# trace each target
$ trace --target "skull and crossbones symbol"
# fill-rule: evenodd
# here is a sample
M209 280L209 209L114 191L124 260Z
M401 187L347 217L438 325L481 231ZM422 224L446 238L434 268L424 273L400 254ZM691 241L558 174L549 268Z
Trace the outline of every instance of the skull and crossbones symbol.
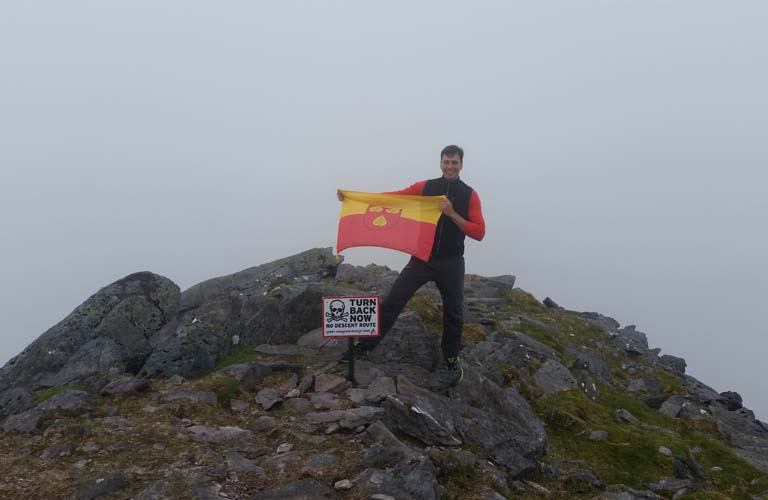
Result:
M342 301L337 299L332 301L329 306L331 312L326 312L326 317L328 321L348 321L349 313L345 311L345 303Z

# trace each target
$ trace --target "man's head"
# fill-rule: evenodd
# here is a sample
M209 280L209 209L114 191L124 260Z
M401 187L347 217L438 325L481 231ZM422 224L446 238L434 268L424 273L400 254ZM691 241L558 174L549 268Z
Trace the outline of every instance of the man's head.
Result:
M441 168L444 178L449 181L457 180L463 165L463 158L464 152L459 146L453 145L448 145L441 152Z

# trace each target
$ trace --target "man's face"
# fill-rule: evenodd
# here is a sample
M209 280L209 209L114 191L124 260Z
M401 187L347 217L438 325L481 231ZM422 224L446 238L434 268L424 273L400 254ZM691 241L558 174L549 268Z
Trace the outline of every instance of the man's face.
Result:
M443 155L441 159L441 168L444 178L449 181L453 181L459 178L459 173L462 169L463 163L458 154L451 155Z

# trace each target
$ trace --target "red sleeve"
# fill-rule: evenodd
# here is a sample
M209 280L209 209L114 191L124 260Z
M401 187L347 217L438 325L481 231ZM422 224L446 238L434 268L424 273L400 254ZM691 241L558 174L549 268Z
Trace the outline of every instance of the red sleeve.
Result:
M419 181L406 188L396 191L391 191L383 193L384 194L414 195L422 195L424 187L426 183L426 180L422 181Z
M480 241L484 238L485 232L485 224L482 212L481 203L477 192L473 191L470 198L468 213L468 217L464 226L463 230L466 235L476 240Z

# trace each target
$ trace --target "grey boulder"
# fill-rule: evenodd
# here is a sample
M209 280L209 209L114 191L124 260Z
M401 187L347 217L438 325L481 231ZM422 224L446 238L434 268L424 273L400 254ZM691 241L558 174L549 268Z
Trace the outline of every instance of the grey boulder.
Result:
M543 425L525 400L513 388L501 389L490 380L473 372L456 390L455 399L445 397L414 385L404 377L398 377L397 386L398 394L389 397L383 402L387 412L386 421L389 427L417 438L429 445L458 446L464 444L477 447L490 459L507 467L510 473L514 476L531 469L535 464L535 460L544 454L548 445Z
M565 354L574 355L577 357L570 366L573 369L580 369L588 371L604 382L612 382L612 377L610 369L606 362L595 352L587 348L581 347L577 347L572 344L568 344L565 349Z
M65 318L42 335L0 369L0 395L13 387L59 386L78 381L88 382L105 370L113 368L123 372L136 373L152 351L149 339L167 323L177 310L180 295L178 286L166 278L149 272L139 272L125 277L103 288L90 297ZM7 412L8 408L0 408L0 412Z
M578 386L575 379L568 369L557 361L550 359L545 362L534 374L534 379L540 388L544 391L544 395L574 389Z
M295 342L307 332L321 326L322 295L344 294L320 280L335 273L338 263L330 248L309 250L296 255L251 268L229 275L206 280L181 293L179 313L161 330L150 338L153 350L141 370L142 375L149 377L179 375L187 377L202 374L213 369L218 358L231 352L236 337L242 345L281 344Z
M260 494L250 497L254 500L336 500L339 498L335 491L316 480L312 479L302 479L273 490L269 492Z
M121 473L112 473L101 478L78 489L74 494L75 500L94 500L105 496L120 490L128 486L126 479Z
M353 480L355 495L364 495L359 498L381 498L385 495L398 500L439 500L443 495L443 489L436 480L437 471L428 458L423 456L416 456L403 461L391 468L385 469L367 469Z
M680 375L684 374L687 366L685 359L678 357L670 355L662 355L660 358L661 363L672 371Z
M126 376L109 383L99 391L99 394L103 396L110 395L122 395L141 392L148 389L150 385L149 380L145 379Z
M597 326L608 332L614 332L618 330L621 324L613 318L594 312L580 312L578 315L589 323Z
M649 351L648 342L645 333L638 331L634 325L630 325L619 330L617 334L613 339L618 348L631 356L639 356L645 354Z

